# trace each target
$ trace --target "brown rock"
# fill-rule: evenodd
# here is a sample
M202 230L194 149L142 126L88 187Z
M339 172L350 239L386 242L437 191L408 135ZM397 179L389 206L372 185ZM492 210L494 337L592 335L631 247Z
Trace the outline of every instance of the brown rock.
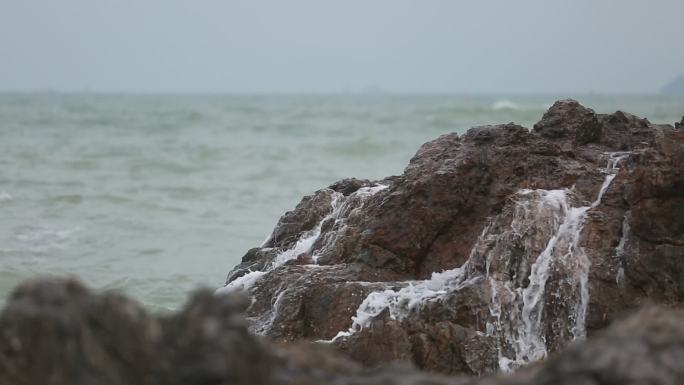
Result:
M515 124L475 127L462 136L447 134L422 145L401 175L376 182L346 179L303 199L294 211L284 215L265 246L249 252L228 277L229 284L250 270L264 273L248 290L255 299L247 311L254 330L276 341L331 339L339 332L351 331L348 336L335 339L334 344L361 363L371 366L407 359L423 368L448 373L487 374L505 367L515 368L563 349L568 344L606 326L613 318L650 300L673 305L683 302L684 182L682 175L684 136L671 126L660 126L624 112L602 116L570 99L555 103L531 131ZM444 279L432 274L447 271Z
M534 125L534 132L539 134L544 137L552 139L568 139L574 141L575 144L582 145L593 142L597 142L601 138L603 126L599 123L597 116L593 110L584 107L574 100L567 100L556 101L549 110L544 115L540 121Z
M196 293L180 313L161 317L149 316L134 302L122 296L92 293L76 282L67 280L50 280L27 283L17 289L0 316L0 385L40 384L153 384L350 385L539 385L632 384L677 385L684 376L684 311L651 307L611 326L586 342L574 344L546 361L520 370L514 374L485 377L446 377L419 371L407 364L395 364L370 370L344 358L327 344L270 344L248 334L240 310L246 305L242 297L212 295L205 291ZM479 366L497 358L496 349L483 351L482 346L495 347L490 338L449 322L439 321L425 326L422 331L408 338L406 329L384 311L370 329L354 335L359 342L353 346L365 359L374 360L384 355L411 357L425 367L446 372L477 373ZM367 344L367 349L358 349L361 343Z

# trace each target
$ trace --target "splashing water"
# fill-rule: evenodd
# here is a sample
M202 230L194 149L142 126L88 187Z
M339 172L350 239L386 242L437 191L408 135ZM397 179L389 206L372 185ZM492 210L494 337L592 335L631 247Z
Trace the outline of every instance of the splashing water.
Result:
M618 244L616 247L616 257L618 258L619 266L618 271L616 275L616 284L620 286L624 285L625 276L626 254L626 245L629 240L629 237L631 229L629 224L631 217L631 212L627 211L624 216L622 224L621 232L622 234Z
M356 315L352 317L352 326L346 331L339 332L332 340L323 342L333 342L340 338L350 336L354 333L370 325L374 318L387 309L391 319L403 319L413 311L423 306L426 302L440 300L451 291L458 290L472 283L471 281L465 281L465 268L457 268L438 273L433 273L430 279L426 280L405 282L406 286L398 290L388 290L370 293L361 304L357 310Z
M302 233L294 246L278 254L270 265L264 271L258 270L249 272L228 283L223 287L216 290L215 294L224 294L236 291L248 291L258 281L265 275L270 272L303 254L311 252L313 247L316 243L321 235L322 225L333 218L337 224L344 220L343 215L347 210L347 204L354 199L359 199L363 203L367 199L378 192L383 190L389 186L378 184L374 186L360 188L360 189L346 197L342 194L332 190L332 197L330 205L330 211L312 230ZM312 259L316 264L320 255L313 254ZM264 241L264 245L271 239L271 235Z
M499 348L499 366L502 371L510 371L526 364L546 357L548 338L543 314L548 295L563 299L559 309L567 313L568 337L572 339L584 338L586 334L585 318L589 301L588 280L590 262L579 243L587 212L598 206L617 173L619 164L629 153L607 153L608 159L605 178L597 197L589 206L573 206L574 191L570 189L546 190L521 190L516 193L512 210L492 218L483 230L464 265L459 268L433 274L429 280L404 282L402 289L371 292L358 308L349 329L338 333L330 342L349 336L369 326L375 318L387 309L391 319L402 320L413 312L418 312L428 302L440 300L483 278L487 278L491 289L490 310L493 322L487 323L486 335L497 338ZM515 244L522 245L528 254L540 249L530 268L527 285L491 273L492 264L510 264L513 258L511 249ZM557 271L564 272L563 287L554 288L555 292L547 292L550 275ZM485 272L468 267L477 265L476 260L484 260Z

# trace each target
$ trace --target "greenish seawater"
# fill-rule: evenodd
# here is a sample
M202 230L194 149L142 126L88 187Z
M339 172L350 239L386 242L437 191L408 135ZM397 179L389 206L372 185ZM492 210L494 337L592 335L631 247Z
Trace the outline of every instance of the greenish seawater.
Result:
M272 95L248 96L4 94L0 96L0 304L21 280L44 275L74 275L95 288L123 290L154 310L178 308L190 290L198 286L220 287L230 268L238 262L246 250L261 243L283 212L294 207L301 197L344 177L377 178L400 173L421 143L448 132L463 132L471 126L515 121L530 128L557 96L328 95ZM684 96L574 96L600 113L620 109L643 116L656 123L674 123L684 116Z

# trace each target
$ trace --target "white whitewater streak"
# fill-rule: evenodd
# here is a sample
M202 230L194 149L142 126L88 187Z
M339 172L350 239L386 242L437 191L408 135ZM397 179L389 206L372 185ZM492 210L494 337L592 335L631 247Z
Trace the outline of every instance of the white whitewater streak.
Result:
M622 152L615 152L607 153L608 157L608 162L607 169L609 172L618 170L619 169L619 165L621 161L629 157L629 155L633 153L632 152L624 151Z
M540 110L538 111L548 110L552 105L547 103L539 104L520 104L508 99L502 99L494 102L490 107L493 111L507 111L505 110L514 111L531 111Z
M559 207L562 218L562 222L548 242L544 250L532 266L528 286L522 290L522 296L523 302L522 313L523 328L518 331L517 339L507 336L507 340L513 340L513 347L516 355L515 359L500 356L499 364L502 371L509 371L531 362L545 358L547 354L546 342L542 322L545 292L545 286L549 276L549 270L553 260L558 259L562 261L573 261L577 264L575 270L577 282L580 290L580 300L575 309L575 313L571 319L574 323L571 331L575 339L586 337L586 327L585 322L589 299L588 284L588 278L590 262L579 244L581 233L588 210L599 205L604 194L617 174L617 168L619 163L630 154L622 152L609 154L607 173L596 200L590 206L572 207L567 196L568 190L553 190L549 194L543 195L544 199L552 198L550 203ZM560 255L554 252L559 249Z
M390 318L400 320L409 315L411 311L423 306L426 302L439 299L448 293L450 289L458 290L463 283L465 269L457 268L438 273L433 273L430 279L426 280L405 282L406 286L398 290L387 290L370 293L357 309L356 315L352 317L352 326L346 331L339 332L332 341L344 336L348 336L370 325L373 319L388 308Z
M511 315L507 321L513 323L520 319L522 324L508 326L509 334L504 336L515 351L515 358L505 357L499 345L499 366L504 371L509 371L528 363L546 357L547 353L545 332L542 323L546 284L555 261L572 265L573 280L579 287L580 299L574 306L574 313L571 317L571 332L574 339L586 337L586 314L589 300L588 277L590 262L579 243L587 212L598 205L617 173L618 164L630 153L609 153L607 173L596 200L589 206L573 207L569 198L572 191L567 189L551 190L521 190L517 193L523 198L517 202L515 216L511 224L511 231L521 238L529 226L543 225L536 216L553 215L551 223L553 228L544 248L531 267L528 286L524 288L512 289L511 282L503 282L502 287L506 289L508 296L522 302L513 309L521 313ZM403 282L406 286L399 290L388 290L370 293L361 304L352 318L352 325L348 330L339 332L330 342L342 337L347 337L370 325L373 319L388 308L390 318L400 320L429 301L440 300L449 293L460 289L482 277L466 277L467 266L475 256L479 244L488 238L489 225L486 225L471 252L469 258L462 267L435 274L429 280ZM489 278L492 289L490 311L501 329L502 304L495 280L489 276L491 259L487 254L485 276ZM487 324L487 335L495 335L499 333L495 325ZM532 207L537 211L529 216L531 201L538 198L539 202ZM533 219L532 225L523 221Z
M580 234L576 231L582 216L588 208L572 208L569 202L569 190L519 190L510 226L512 233L516 238L523 239L530 229L535 234L534 227L544 227L543 231L549 231L550 235L543 249L531 267L527 288L513 288L513 282L509 281L500 282L489 276L489 282L492 293L489 306L490 314L494 319L494 324L487 323L487 335L496 337L500 334L514 350L516 357L512 359L504 355L501 342L498 346L500 370L509 371L527 362L543 358L547 354L542 319L546 284L552 265L559 257L557 251L567 249L566 258L572 256L575 234ZM510 305L508 317L504 319L507 323L502 325L503 305ZM493 257L491 249L486 256L488 262ZM498 285L507 291L499 295ZM502 242L511 242L504 237Z
M303 233L292 248L284 251L276 256L270 266L267 267L265 271L252 271L228 283L223 287L216 290L214 294L224 294L236 291L247 291L266 274L289 261L296 258L303 253L309 252L312 247L320 235L322 225L335 211L341 194L334 192L331 203L331 213L327 215L318 223L314 229ZM270 235L264 243L265 245L270 239Z
M272 237L272 233L273 235L272 231L264 240L261 244L260 247L261 248L263 248L271 241Z
M388 185L377 184L376 186L364 187L357 190L354 194L363 197L368 197L373 195L380 191L381 191L389 187Z
M279 312L280 306L285 295L288 289L284 289L277 292L274 300L271 305L271 310L269 316L264 320L254 319L254 324L249 328L256 334L263 335L270 330Z
M271 271L298 257L301 254L310 252L312 248L320 236L323 224L330 219L338 220L345 208L345 204L353 197L359 197L365 199L390 186L378 184L374 186L361 188L347 197L340 193L335 191L332 192L331 208L329 213L323 218L318 223L312 230L302 233L293 247L278 254L270 265L263 271L252 271L230 282L223 287L216 290L215 294L223 294L235 291L247 291L266 274ZM263 242L262 246L266 245L270 240L273 235L269 235L269 237ZM315 264L319 257L315 255L312 258Z
M432 273L431 278L427 280L411 281L403 282L406 286L398 290L387 290L370 293L358 307L356 313L352 318L352 325L348 330L340 332L330 340L321 342L333 342L340 338L349 336L369 326L374 318L388 308L391 319L402 320L413 311L418 310L427 302L439 300L452 291L456 291L471 284L482 277L466 279L466 274L468 263L487 229L485 228L472 250L469 259L461 267L448 270L442 272Z
M332 340L323 342L333 342L339 338L349 336L369 326L374 318L387 309L391 319L402 320L414 311L418 310L428 302L439 300L451 291L460 289L473 283L475 279L471 280L465 280L465 266L438 273L433 273L430 279L419 281L408 281L403 283L408 285L398 290L387 290L370 293L359 306L356 313L352 318L352 326L346 331L339 332Z
M260 271L251 271L246 274L239 277L220 288L215 291L215 294L225 294L230 293L236 291L246 291L256 282L264 276L268 272L264 271Z
M608 153L608 164L606 169L607 175L601 187L598 195L596 200L592 203L591 207L593 208L599 205L603 196L612 182L615 177L616 177L619 163L630 155L630 152L615 152L613 153Z
M519 190L517 195L509 230L504 229L500 235L487 233L485 237L496 239L496 243L504 248L504 251L496 247L487 251L486 258L488 265L491 259L507 255L511 240L507 238L511 236L525 244L525 237L541 232L550 234L531 269L527 288L513 288L514 281L499 281L489 275L489 266L487 272L491 294L489 309L495 323L486 323L486 335L498 338L499 367L505 372L519 366L524 357L536 358L545 355L545 342L540 325L546 281L554 258L556 248L563 239L563 226L568 226L567 216L570 211L567 190ZM516 358L511 359L504 354L499 335L504 338L506 344L514 349ZM503 305L507 305L505 323L502 323ZM494 222L505 218L505 213L503 218L494 217ZM494 255L498 250L502 253ZM500 293L499 287L505 291Z
M617 272L616 277L616 282L619 286L623 286L625 277L626 254L626 245L629 238L629 234L631 230L629 223L631 216L631 212L627 211L624 216L622 224L622 234L618 244L616 248L616 256L620 265Z
M340 195L339 200L333 204L333 209L329 215L321 222L321 224L330 219L334 219L334 223L333 228L343 229L346 218L351 212L348 211L349 205L354 203L358 199L360 199L360 204L355 209L360 209L368 198L389 187L388 185L378 184L374 186L364 187L359 189L347 197L342 196ZM333 231L330 237L324 240L324 244L318 251L325 251L328 246L334 245L336 240L338 231ZM318 254L313 254L312 259L315 264L317 264L320 257Z
M309 252L320 235L323 223L329 219L334 214L340 194L336 193L333 197L331 204L332 208L331 213L327 215L318 223L314 229L300 237L294 247L277 255L270 270L272 270L295 258L303 253Z
M560 248L565 247L567 251L560 258L576 258L581 259L582 255L578 251L578 243L584 217L589 207L570 207L567 198L567 192L562 190L554 190L554 203L559 205L562 221L555 232L549 240L545 248L532 266L529 278L529 285L522 290L523 307L522 312L522 318L524 326L514 346L516 353L516 361L523 363L535 361L545 357L547 352L542 321L545 293L545 288L550 272L550 268L554 259L559 257L554 252ZM575 321L583 320L584 316L577 316ZM581 330L582 325L575 325L574 329ZM585 264L584 261L580 261L580 266ZM580 286L584 286L580 279ZM581 304L580 309L585 306Z

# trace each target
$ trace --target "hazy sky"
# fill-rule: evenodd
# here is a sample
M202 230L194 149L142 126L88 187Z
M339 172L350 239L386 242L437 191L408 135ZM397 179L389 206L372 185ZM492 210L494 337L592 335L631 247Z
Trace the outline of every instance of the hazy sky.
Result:
M0 90L121 91L148 92L324 92L357 91L375 87L398 92L451 92L460 93L529 92L655 92L666 82L684 70L684 0L505 0L473 1L441 0L243 0L0 0Z

